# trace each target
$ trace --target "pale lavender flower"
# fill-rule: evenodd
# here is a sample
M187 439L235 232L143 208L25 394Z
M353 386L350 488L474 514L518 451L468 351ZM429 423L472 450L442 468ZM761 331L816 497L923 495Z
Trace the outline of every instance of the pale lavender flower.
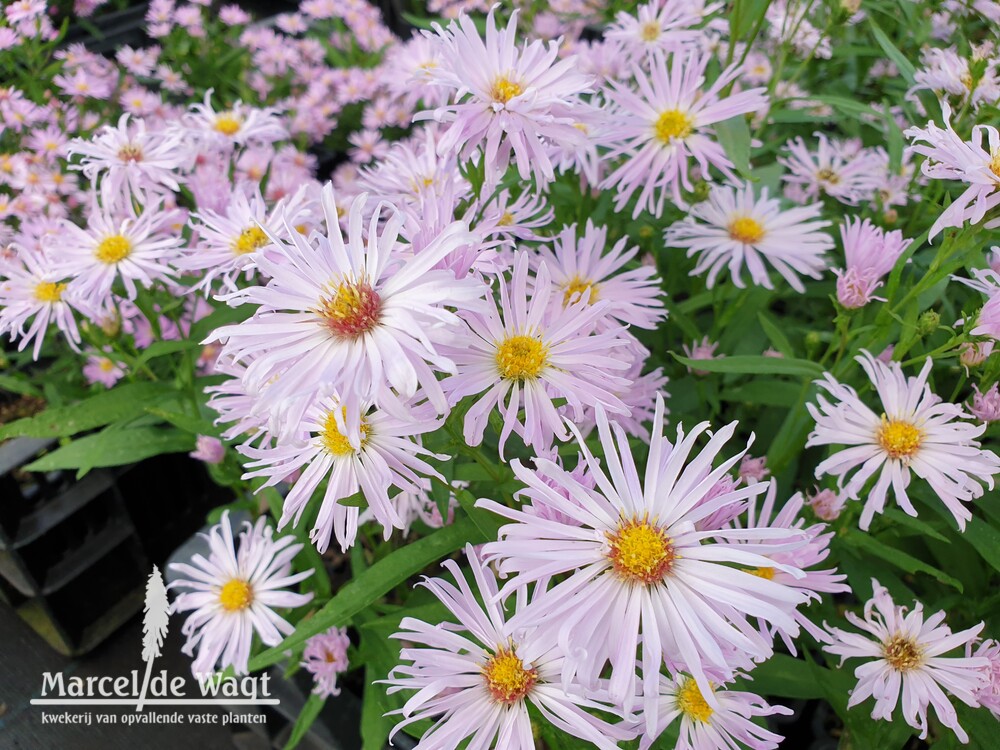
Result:
M91 384L100 384L109 389L113 387L124 375L125 371L121 365L108 357L97 353L89 355L82 369L82 373L86 381Z
M847 499L842 493L827 488L825 489L818 489L812 494L806 496L806 502L811 508L816 516L822 520L830 522L837 519L846 505Z
M993 422L1000 421L1000 386L995 382L985 393L980 391L977 385L973 385L975 392L972 401L968 406L970 413L977 419L984 422Z
M715 355L715 352L719 345L718 342L712 342L707 335L700 341L693 342L690 347L686 344L682 345L682 349L686 357L693 360L708 360L721 358L725 356L724 354ZM689 372L695 375L703 376L710 375L709 371L688 367Z
M657 1L638 6L634 15L626 11L618 11L614 21L605 29L604 38L616 43L629 62L643 63L654 50L665 53L679 50L698 41L702 33L694 27L700 25L705 15L717 9L720 4L714 4L708 7L700 6L697 2Z
M333 627L308 639L304 650L301 665L314 676L315 684L313 693L323 697L337 696L341 692L337 684L338 675L347 670L349 664L347 652L351 642L345 628Z
M196 439L196 450L190 453L189 456L197 460L203 461L208 464L217 464L221 463L225 455L225 448L221 440L215 437L203 435L198 435Z
M928 735L927 711L932 706L939 721L954 731L960 741L967 744L969 737L958 723L956 712L945 691L973 708L979 705L977 694L987 683L986 669L990 664L985 657L943 656L948 652L971 642L984 627L984 623L954 634L944 623L945 612L941 611L925 619L922 603L915 602L913 610L895 604L885 588L873 579L873 597L865 603L863 620L851 611L845 615L851 624L871 635L875 639L828 626L832 642L822 648L843 659L857 657L870 659L854 671L859 683L852 691L847 707L856 706L871 696L876 699L871 718L891 721L902 691L903 717L907 724L919 730L921 739Z
M917 513L906 492L913 474L926 481L952 514L962 530L972 515L964 504L983 495L983 483L991 490L994 485L993 476L1000 472L1000 458L991 451L982 449L976 439L986 430L986 425L960 421L972 417L960 405L945 403L931 391L927 380L934 362L929 356L918 377L905 377L898 362L883 364L865 350L856 359L869 377L881 402L880 411L874 411L863 402L854 389L837 381L828 373L816 383L836 400L832 404L823 396L818 396L818 404L807 404L807 409L817 424L807 440L807 447L822 445L849 446L835 452L816 467L817 478L827 474L837 477L844 493L854 500L871 477L879 475L867 497L860 521L861 528L867 530L874 515L883 512L890 487L898 505L909 515L916 517Z
M238 145L275 143L288 137L288 132L276 110L272 108L261 109L246 105L239 100L229 109L216 111L211 104L212 91L210 88L205 95L204 102L192 105L189 112L185 117L185 123L189 133L203 142L207 148L218 147L229 148Z
M852 142L832 139L821 133L816 133L817 143L815 152L810 149L802 138L798 137L785 144L787 156L779 156L777 161L789 169L783 178L787 185L786 194L793 194L799 202L812 201L827 195L849 206L871 201L880 183L884 163L887 158L883 149L865 149Z
M875 226L867 219L861 220L856 217L848 217L840 228L846 260L846 268L833 270L837 277L837 295L839 303L850 310L862 307L873 299L885 301L873 295L882 284L882 278L889 272L913 240L904 239L900 230L889 232Z
M263 516L255 524L245 523L236 549L228 509L218 523L202 536L210 544L209 558L196 554L189 563L171 563L169 567L181 576L167 587L183 589L170 608L173 613L190 611L181 630L187 639L182 649L188 655L198 654L191 665L194 675L204 675L231 666L237 674L246 674L253 637L257 635L265 645L275 646L295 629L273 609L299 607L312 600L313 593L299 594L287 589L313 575L312 569L292 574L292 561L304 545L295 543L292 536L273 537L273 531Z
M982 669L987 679L986 684L975 691L975 696L980 706L990 711L1000 721L1000 643L993 639L988 639L981 643L973 654L972 649L972 643L966 644L966 655L972 657L985 658L989 664Z
M739 477L745 482L759 482L764 480L771 473L766 467L767 460L766 456L756 457L752 457L747 453L741 460L738 470Z

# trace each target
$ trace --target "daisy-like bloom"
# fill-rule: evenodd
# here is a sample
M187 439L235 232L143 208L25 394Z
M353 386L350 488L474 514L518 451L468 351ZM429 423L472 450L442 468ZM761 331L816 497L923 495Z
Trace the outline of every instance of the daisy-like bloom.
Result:
M735 431L735 422L713 433L706 447L692 458L695 443L710 425L701 423L688 435L680 428L673 446L663 435L664 402L658 397L645 475L639 474L624 430L609 423L603 409L597 408L597 425L604 457L597 459L572 424L596 490L590 490L553 462L535 458L545 480L516 460L512 464L516 477L528 487L519 494L536 506L547 505L575 522L563 523L482 499L477 504L515 522L500 528L499 541L484 546L486 557L497 558L500 576L511 577L501 593L564 574L568 575L511 620L513 625L551 628L567 655L563 679L594 686L608 662L611 666L609 695L629 713L638 695L635 669L641 647L644 710L648 729L653 728L661 665L693 675L704 695L710 692L709 679L731 679L736 671L772 655L772 640L752 627L747 618L758 618L774 627L794 630L793 609L808 599L806 593L738 568L774 567L799 577L802 572L763 555L796 548L807 541L802 531L787 529L697 529L695 523L722 509L743 508L747 500L766 491L767 482L724 491L705 503L704 499L745 453L745 448L713 469L712 465Z
M992 268L985 269L972 269L973 278L969 279L953 276L951 278L964 284L987 296L987 300L976 317L976 326L970 333L974 336L987 336L996 341L1000 341L1000 272Z
M315 682L313 692L321 697L337 696L341 693L337 683L338 675L347 670L349 664L347 652L351 642L345 628L332 627L325 632L312 637L307 640L301 665L314 676Z
M513 155L521 179L528 180L533 174L540 187L555 179L546 141L584 143L584 136L575 126L574 108L576 97L591 90L593 79L577 70L575 58L559 59L559 43L537 40L517 47L515 41L518 12L514 11L506 28L498 30L492 9L486 19L486 37L484 42L470 16L462 15L445 29L435 23L434 27L441 40L441 65L431 73L437 85L456 90L459 101L416 116L450 123L438 144L439 153L459 152L462 160L468 159L482 145L487 184L492 187L506 171Z
M185 117L187 127L192 134L205 140L207 144L228 146L252 144L259 145L272 143L288 138L288 132L276 110L268 108L261 109L248 106L238 101L229 109L216 111L211 104L213 90L208 89L203 103L192 105L190 111Z
M811 508L814 514L823 521L832 521L838 518L846 504L847 498L843 494L830 489L817 489L813 494L807 495L805 501Z
M239 536L239 550L234 542L232 526L226 509L219 523L202 536L209 544L209 557L197 554L187 563L171 563L169 567L183 577L169 584L168 588L183 589L172 605L172 612L190 612L181 629L187 640L182 650L189 655L198 654L191 665L194 675L203 675L232 666L237 674L246 674L254 632L269 647L279 643L295 629L276 612L274 608L294 608L309 603L313 593L299 594L287 589L313 575L313 569L292 574L292 561L304 545L295 543L292 536L273 537L273 531L262 516L253 526L247 521Z
M778 156L778 161L789 170L782 179L787 183L786 194L803 203L827 195L843 203L853 205L871 201L879 185L884 161L887 157L882 149L863 149L852 143L828 138L823 133L815 133L818 143L813 152L800 136L785 144L788 156Z
M933 238L944 228L961 226L967 221L976 224L983 220L987 212L1000 204L1000 134L996 128L988 125L973 125L971 141L965 141L955 132L951 124L951 107L945 102L941 102L944 129L929 121L925 129L913 127L903 133L912 140L911 150L926 157L920 169L925 176L935 179L953 180L966 183L968 187L946 208L931 227L929 238ZM992 220L985 223L986 228L1000 227L1000 220Z
M698 3L658 1L639 6L635 15L620 10L615 20L605 31L604 38L616 42L630 61L642 63L653 50L666 53L678 50L699 40L701 32L694 29L706 15L717 10L720 4L714 4L708 7L699 7Z
M68 221L63 222L63 234L49 239L50 250L59 258L58 269L66 275L74 277L72 282L80 297L92 301L95 308L111 290L116 280L122 281L128 300L134 300L138 290L137 284L147 288L157 280L170 280L174 271L170 264L186 240L178 233L167 233L162 225L163 216L159 202L148 203L141 214L136 215L129 210L125 217L97 204L96 199L91 207L86 227L79 227Z
M481 394L465 415L464 436L468 445L480 445L491 410L498 407L503 421L499 442L501 458L507 438L514 431L538 451L549 450L555 437L566 440L569 435L552 399L564 398L576 417L582 419L585 407L600 404L618 414L627 410L612 391L628 383L614 374L627 368L628 363L614 353L625 344L615 329L595 334L594 327L606 312L606 303L591 304L581 299L562 309L550 304L558 291L553 284L546 263L540 264L530 298L528 292L529 255L521 251L515 259L511 283L499 283L500 307L490 295L485 313L470 312L464 316L472 332L460 346L448 346L442 350L455 361L458 372L443 383L453 405L467 396ZM523 405L524 419L518 417Z
M33 342L33 359L38 360L46 333L53 322L72 348L77 351L81 340L73 312L80 311L80 302L65 280L67 275L58 270L46 254L22 250L15 252L14 259L0 267L0 334L8 334L12 342L20 338L19 351L23 350Z
M890 486L897 503L910 516L918 515L906 492L912 473L926 481L953 515L962 530L972 515L963 504L983 495L982 483L993 489L993 475L1000 473L1000 458L991 451L982 449L976 439L985 431L986 425L960 421L972 417L960 405L943 403L926 382L934 361L930 357L917 377L905 377L898 362L882 363L865 350L856 358L873 384L881 402L881 413L871 410L859 397L854 389L837 381L828 373L815 383L837 400L831 404L824 396L818 396L818 404L807 404L807 409L817 424L807 441L807 447L822 445L850 446L836 452L816 467L817 478L827 474L837 477L843 493L855 500L868 480L878 473L877 481L868 493L859 526L866 531L874 515L883 512Z
M1000 386L995 382L985 393L980 391L977 385L973 385L975 392L972 401L969 405L969 411L975 418L984 422L993 422L1000 421Z
M360 507L339 502L361 492L388 539L393 528L404 528L404 522L387 494L393 486L407 492L419 492L425 488L428 476L442 477L420 456L429 456L442 460L449 458L428 452L413 438L439 428L441 423L426 404L415 403L398 405L391 401L383 408L373 408L371 404L329 396L307 408L300 422L304 435L257 448L245 444L236 449L250 458L244 478L268 476L265 486L274 486L296 470L304 470L286 495L279 529L289 523L298 524L311 498L323 480L327 480L322 502L309 538L322 553L334 536L345 552L355 542Z
M645 209L660 217L669 192L676 206L687 207L680 191L694 189L689 176L689 161L693 158L706 178L712 165L730 179L736 179L731 162L720 145L709 137L711 124L763 109L767 102L764 88L755 88L721 98L721 91L740 74L738 65L729 66L708 88L704 88L706 68L713 54L691 50L671 55L670 62L660 53L652 53L649 74L632 65L636 89L627 83L609 80L606 92L615 121L607 127L601 139L609 149L606 160L625 159L601 184L601 189L616 187L615 207L621 211L640 187L639 197L633 213L635 219Z
M696 680L689 675L677 674L671 679L661 675L656 706L655 730L645 733L640 743L640 750L647 750L663 730L680 717L680 731L675 750L718 750L724 748L736 750L741 742L754 750L774 750L784 738L753 722L753 718L777 714L792 715L792 711L782 705L771 706L758 696L749 692L711 688L712 704L705 699Z
M141 203L147 202L147 193L158 195L179 190L178 176L187 169L193 159L193 152L183 142L183 133L178 130L154 132L147 131L144 121L138 118L129 126L129 114L123 114L115 127L107 124L89 140L75 139L68 145L68 154L82 156L79 164L72 167L81 170L86 177L96 183L99 176L103 175L102 191L106 198L121 197L126 203L133 198Z
M688 359L697 360L708 360L722 358L725 354L715 354L720 343L711 341L707 335L700 341L693 342L690 347L686 344L682 345L682 350ZM710 371L691 368L687 368L693 375L705 376L710 374Z
M453 223L416 256L404 254L396 244L404 217L394 209L380 230L381 205L374 211L366 236L361 221L367 195L358 196L350 206L346 241L342 233L332 186L326 185L321 198L328 236L313 232L308 239L292 229L289 243L270 237L281 252L258 257L257 268L271 279L266 286L255 286L229 295L230 304L259 304L258 312L246 322L216 330L211 340L225 341L223 356L248 363L244 378L247 388L254 391L278 376L262 396L273 405L291 396L315 392L320 386L365 398L391 398L390 386L401 398L412 398L420 386L441 414L448 408L434 371L455 372L453 362L437 353L436 346L455 339L463 330L462 320L444 306L463 309L482 298L486 286L471 277L459 281L451 271L434 267L453 251L476 241L462 222Z
M973 654L972 649L972 643L966 645L966 655L987 659L988 664L983 670L986 677L986 683L975 692L976 699L980 705L990 711L1000 721L1000 643L993 639L987 639L981 643Z
M187 454L192 458L214 465L222 462L225 456L225 446L218 438L204 435L198 435L196 439L196 450Z
M553 240L552 247L540 246L536 264L545 263L549 269L553 283L562 293L562 298L556 302L565 307L585 298L589 303L604 301L608 303L605 314L609 318L623 324L652 330L666 315L661 297L663 293L654 267L636 264L626 271L625 266L640 252L638 246L625 250L629 238L625 237L607 250L607 227L597 227L588 219L582 237L578 237L576 224L567 227Z
M885 300L874 296L874 292L882 285L882 278L892 269L896 262L912 241L904 238L900 230L889 232L875 226L867 219L862 220L855 217L848 217L840 229L846 260L846 268L833 270L837 277L837 297L840 304L849 309L861 308L873 299Z
M706 286L712 289L720 272L728 268L734 284L740 288L744 287L742 275L744 262L753 283L769 289L774 288L766 267L765 260L799 293L806 291L798 275L819 279L827 265L824 254L834 246L831 236L822 231L831 222L820 219L822 205L818 203L783 210L779 200L768 196L768 188L762 188L760 198L755 197L752 185L748 183L735 187L724 185L713 186L706 201L693 206L683 221L675 223L665 230L665 242L672 247L687 248L688 257L699 256L691 275L707 273Z
M125 371L121 365L108 357L97 353L89 355L82 369L82 373L86 381L91 384L100 384L109 389L113 387L124 375Z
M481 562L470 544L465 551L480 595L478 599L456 563L448 559L442 564L452 575L456 584L436 577L422 582L454 616L458 623L430 624L407 616L400 623L401 631L392 636L415 646L400 650L401 664L389 673L387 692L417 691L397 713L403 717L392 733L417 721L440 717L416 745L421 750L453 750L470 737L469 748L502 748L506 750L532 750L536 747L528 711L529 702L554 726L603 750L617 750L617 740L630 739L635 733L620 725L613 725L589 713L586 709L613 712L602 689L586 693L577 686L560 685L561 664L565 658L556 643L543 632L513 628L508 623L493 572Z
M998 80L997 61L987 59L978 81L974 81L968 58L960 57L954 49L928 48L922 54L922 68L914 73L914 85L907 93L907 99L916 100L913 93L920 90L931 90L941 99L945 94L960 98L959 104L967 98L977 108L981 105L995 103L1000 96L1000 84Z
M988 663L985 657L943 656L948 652L975 640L984 623L954 634L943 622L946 616L943 610L925 619L922 603L915 602L913 610L895 604L885 588L873 579L873 597L864 604L864 619L849 611L845 616L852 625L872 635L875 639L827 626L833 641L823 649L844 659L855 657L872 659L854 670L859 682L851 693L848 708L855 706L870 697L876 698L871 718L890 721L902 693L903 718L908 725L920 731L920 738L926 738L928 733L927 712L930 705L941 723L953 730L962 743L968 743L968 736L959 724L955 710L944 691L972 707L980 705L975 694L985 686Z

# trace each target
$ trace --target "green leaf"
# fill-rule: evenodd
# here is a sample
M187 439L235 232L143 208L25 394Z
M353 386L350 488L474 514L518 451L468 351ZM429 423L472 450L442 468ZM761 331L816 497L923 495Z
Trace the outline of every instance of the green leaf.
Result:
M718 141L738 172L746 179L752 179L750 163L751 137L748 122L744 116L740 115L724 121L716 123L714 127Z
M109 391L98 394L70 406L51 408L31 417L18 420L0 428L0 439L20 436L33 437L67 437L86 430L136 418L144 414L148 406L173 390L168 383L141 382L120 385Z
M187 339L177 340L158 341L152 344L144 350L142 352L137 359L137 364L143 364L158 357L201 346L198 341Z
M92 468L124 465L162 454L193 451L196 437L189 433L161 426L147 426L129 429L110 429L75 440L40 458L25 467L26 471L38 472L62 469L77 469L88 470Z
M794 354L794 350L788 338L775 321L764 311L759 311L758 318L763 330L774 347L777 350L787 358L793 358Z
M936 530L933 526L916 518L912 517L898 509L894 508L890 508L882 514L884 518L889 520L896 524L904 526L917 532L921 535L930 537L939 541L950 544L951 540Z
M982 519L975 517L967 523L965 531L962 536L980 555L988 563L996 570L1000 572L1000 531Z
M831 670L814 665L816 672L812 675L804 660L785 654L778 653L755 668L751 675L752 679L748 688L761 695L803 699L816 699L827 697L822 683L829 682Z
M299 623L295 631L280 644L263 652L250 660L250 670L255 671L280 661L287 650L298 647L310 637L333 627L347 626L354 616L378 600L395 587L433 563L469 543L488 541L480 532L472 520L464 518L392 553L376 563L342 587L334 597L312 617Z
M0 391L4 391L38 397L42 395L41 391L27 380L17 376L6 375L0 374Z
M907 553L890 546L866 533L851 533L843 537L844 542L850 546L873 555L909 573L915 573L919 572L927 574L944 584L948 585L962 592L963 588L962 583L953 577Z
M813 379L821 377L824 371L818 364L807 360L788 358L778 358L753 355L740 355L715 359L690 359L671 352L672 356L681 363L693 369L711 372L747 374L776 374L791 375Z
M908 85L912 86L914 82L915 68L906 55L903 54L893 43L881 28L872 15L869 13L868 21L876 41L885 53L895 64Z
M221 433L221 429L208 420L199 415L195 416L179 412L156 407L147 407L146 411L150 414L156 416L173 425L192 434L219 437Z
M309 729L315 721L325 704L326 698L311 692L309 697L298 716L293 727L288 741L285 746L285 750L293 750L305 736Z
M723 389L720 395L721 401L791 408L797 404L802 388L797 384L789 381L757 378L735 387Z

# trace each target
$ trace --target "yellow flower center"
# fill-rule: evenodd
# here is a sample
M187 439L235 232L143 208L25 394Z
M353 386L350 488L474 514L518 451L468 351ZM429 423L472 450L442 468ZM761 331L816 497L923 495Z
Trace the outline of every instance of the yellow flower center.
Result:
M233 136L241 129L242 125L241 121L236 116L229 112L219 113L215 120L214 126L215 130L227 136Z
M143 152L141 148L132 144L126 144L120 148L117 155L120 160L127 162L139 162L143 160Z
M45 303L55 303L60 301L63 293L68 285L64 283L48 282L40 282L35 286L34 295L37 301Z
M594 304L598 299L598 288L596 284L582 279L578 276L574 276L565 286L563 302L564 306L568 306L572 301L581 299L588 289L590 291L589 302Z
M504 212L500 218L497 223L498 226L510 226L514 223L515 217L511 212Z
M610 550L607 555L616 574L624 581L649 585L661 581L669 572L677 556L672 543L664 529L650 522L644 517L619 522L616 532L606 534L610 545Z
M223 586L219 594L219 601L223 608L228 612L235 612L243 610L247 608L252 604L254 596L253 591L248 582L237 579L232 579Z
M991 153L991 160L989 164L989 169L1000 182L1000 148Z
M903 420L887 420L884 415L876 436L879 444L892 459L906 459L914 455L918 450L922 442L923 434L921 430L911 423Z
M640 30L640 36L644 42L652 42L657 40L660 36L661 30L659 23L653 21L649 21L641 25Z
M256 251L268 244L269 240L265 232L259 226L251 226L244 230L232 243L232 249L236 255L245 255Z
M714 712L704 698L695 680L688 676L677 693L677 706L685 715L694 720L706 723Z
M922 649L913 639L900 635L895 635L883 644L883 657L892 668L900 672L907 672L920 666L923 662Z
M523 662L512 649L500 648L482 667L482 673L486 689L494 700L504 705L511 705L520 701L529 693L538 680L537 670L525 667Z
M817 179L822 182L825 182L831 185L837 185L841 181L839 176L832 168L822 168L816 172Z
M320 440L324 448L333 456L342 457L356 453L355 449L344 434L340 432L334 411L329 411L325 417ZM368 422L362 416L360 427L361 442L359 447L364 448L367 442L369 431ZM341 417L346 416L346 407L341 407Z
M517 83L501 75L494 82L490 94L493 101L504 104L508 103L510 99L523 93L522 87Z
M735 219L729 224L728 229L730 236L733 240L747 244L753 244L760 241L763 237L765 233L764 227L756 220L748 216L744 216Z
M970 72L967 71L960 74L959 79L962 84L967 90L971 91L973 86L973 80L972 76Z
M324 323L333 335L343 338L356 338L372 330L379 322L381 315L381 298L365 280L357 282L344 280L333 286L331 295L321 299L318 312Z
M104 372L110 372L114 369L115 365L110 359L106 358L102 358L99 362L100 369Z
M496 353L496 360L498 371L502 378L513 380L523 380L536 378L547 364L548 352L548 347L536 338L526 335L515 335L509 337L498 345Z
M114 264L119 262L128 257L132 250L132 243L128 238L122 235L112 235L103 239L97 246L95 253L96 258L100 261L106 264Z
M662 112L654 125L655 136L665 144L669 144L674 138L681 139L691 134L695 122L689 115L679 110L675 109Z
M773 580L775 573L775 569L772 567L761 567L745 571L752 575L769 580Z

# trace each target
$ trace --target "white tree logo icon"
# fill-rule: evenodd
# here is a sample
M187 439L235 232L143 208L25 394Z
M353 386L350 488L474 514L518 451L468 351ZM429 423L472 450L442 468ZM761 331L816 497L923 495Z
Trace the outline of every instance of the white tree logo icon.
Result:
M169 605L166 588L161 574L155 564L147 582L144 609L142 650L142 658L147 663L141 690L136 706L137 711L142 710L150 679L153 661L160 654L163 641L168 629Z

